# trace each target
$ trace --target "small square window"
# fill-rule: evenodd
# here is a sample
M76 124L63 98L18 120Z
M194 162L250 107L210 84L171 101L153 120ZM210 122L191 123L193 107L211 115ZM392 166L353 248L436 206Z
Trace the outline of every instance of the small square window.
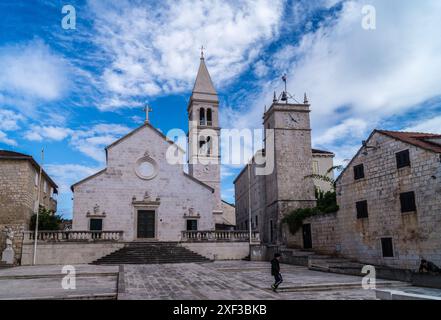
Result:
M364 166L363 164L359 164L361 165L354 166L354 179L357 180L361 179L365 177L364 170Z
M401 212L403 213L416 211L415 194L413 191L411 192L402 193L400 194Z
M197 231L198 229L198 221L194 219L188 219L187 222L187 231Z
M357 219L368 218L368 205L366 200L364 201L360 201L356 203L357 217Z
M401 168L410 166L410 159L409 150L406 150L396 153L396 157L397 167L399 169Z
M90 231L102 231L102 219L90 219Z
M392 238L381 238L382 251L383 257L394 257L393 245Z

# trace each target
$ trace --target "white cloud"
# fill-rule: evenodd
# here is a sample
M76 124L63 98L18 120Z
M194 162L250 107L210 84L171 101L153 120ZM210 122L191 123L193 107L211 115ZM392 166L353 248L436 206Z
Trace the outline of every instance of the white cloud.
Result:
M13 104L15 100L21 103L35 99L40 99L44 101L50 101L59 99L66 90L68 85L66 71L66 61L61 57L56 54L45 44L41 41L36 40L26 43L13 46L5 46L0 48L0 91L3 95L3 100Z
M29 130L24 133L24 138L30 141L41 141L45 140L50 141L59 141L63 140L71 134L73 131L67 128L51 126L37 126L33 125Z
M198 49L202 44L207 48L206 55L212 77L217 84L224 84L236 77L256 58L266 43L272 41L277 34L282 14L283 0L199 1L200 0L174 1L169 0L154 4L123 1L113 2L89 1L89 8L94 14L94 25L97 32L93 39L111 61L106 67L101 76L102 85L108 92L109 100L100 105L100 109L112 109L131 106L127 101L135 103L137 97L146 95L150 96L180 92L190 89L193 83L199 61Z
M319 132L345 120L340 117L364 117L375 123L377 119L408 111L413 106L440 94L441 73L437 71L441 69L441 37L433 37L433 30L441 30L441 21L438 14L441 9L441 2L434 0L421 3L410 1L371 1L377 12L377 31L366 31L361 26L361 11L363 1L349 1L344 4L343 9L335 23L325 25L316 32L305 35L300 43L293 51L291 82L291 90L309 92L312 103L312 119ZM339 112L342 106L348 107L346 114ZM415 23L422 20L425 23Z
M349 0L343 3L341 11L325 19L317 29L303 35L298 43L288 43L272 56L267 63L271 65L273 74L288 73L288 91L298 97L307 91L311 105L311 114L314 142L322 144L327 143L326 148L336 152L344 137L348 140L343 142L355 150L362 136L368 133L384 120L399 115L404 115L412 109L428 100L441 94L441 54L441 37L434 36L435 30L441 30L441 20L438 15L441 10L441 1L431 0L422 2L406 1L387 1L373 0L369 3L375 6L377 14L377 29L373 31L364 30L361 25L362 17L361 8L365 1ZM231 125L241 127L260 127L263 108L263 104L271 104L274 87L280 92L283 83L278 78L269 80L261 84L261 94L254 94L254 102L246 99L247 105L239 112L223 112ZM341 159L351 156L345 153L337 156ZM331 1L321 6L325 8L336 2Z
M70 145L75 149L101 163L105 163L105 155L104 148L112 143L131 130L131 129L125 126L116 124L99 124L87 129L83 129L75 130L72 134Z
M356 119L350 118L343 121L343 122L328 129L321 135L313 138L313 144L317 144L322 145L334 143L338 140L350 136L352 140L354 138L361 138L366 135L368 126L367 122L361 119Z
M403 130L405 131L416 132L433 133L437 134L441 134L441 116L439 116L429 119L425 119L416 123L415 123L411 126Z
M17 142L14 140L7 137L6 133L5 133L2 131L0 131L0 143L4 143L4 144L13 146L17 146Z
M24 120L23 116L10 110L2 109L0 109L0 130L10 131L19 129L19 125L18 124L19 122Z

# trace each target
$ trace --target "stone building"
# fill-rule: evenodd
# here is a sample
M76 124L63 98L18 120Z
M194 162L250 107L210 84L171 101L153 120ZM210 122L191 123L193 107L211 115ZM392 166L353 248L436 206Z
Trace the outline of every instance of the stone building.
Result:
M330 170L333 168L333 161L335 154L331 152L317 149L312 149L312 168L313 174L322 176L326 176L331 179L334 179L334 170ZM330 183L326 181L320 179L314 178L313 182L316 189L325 193L329 191L332 191L332 187Z
M336 180L337 201L340 208L337 213L314 216L303 221L303 228L294 235L289 235L288 244L292 247L312 249L317 253L335 254L367 264L379 265L416 270L422 257L441 265L441 135L418 133L375 130ZM305 229L309 230L309 241L305 241Z
M171 163L168 158L172 153L178 158L184 158L186 152L168 139L148 122L123 137L106 148L106 169L73 185L74 198L73 217L73 230L100 230L107 231L120 230L124 231L124 239L128 241L141 240L180 241L183 230L215 230L216 226L223 229L234 223L234 207L222 201L220 196L219 107L219 100L202 56L192 95L188 107L189 130L188 137L188 160L189 174L185 173L183 163Z
M58 193L58 188L55 183L43 169L40 182L39 180L40 166L31 156L24 154L11 151L0 150L0 254L5 247L5 238L3 232L6 226L12 228L15 235L13 246L15 254L15 262L20 262L21 254L21 246L24 230L29 230L29 225L32 215L36 212L38 204L38 198L39 182L41 191L39 202L40 206L55 212L57 208L56 194Z
M275 99L272 105L265 113L263 118L265 131L274 133L274 145L265 145L265 151L258 151L269 155L274 154L275 163L274 170L268 175L257 175L255 170L258 166L253 158L247 166L243 169L234 182L235 186L237 229L244 230L249 229L249 207L251 204L251 228L260 232L262 241L266 243L286 243L286 233L282 231L281 219L288 213L297 208L310 207L315 205L314 185L324 191L329 191L329 186L311 178L306 178L313 173L324 174L332 167L334 154L324 151L312 149L311 144L311 133L309 116L310 106L305 97L305 103L299 104L281 103ZM334 177L331 171L328 176ZM251 201L248 200L251 193Z
M417 267L421 258L433 261L437 264L441 263L441 135L418 133L375 130L370 136L337 180L337 199L340 209L337 215L337 231L339 235L338 244L342 255L367 263L414 269Z
M21 224L28 228L31 216L36 212L38 200L38 190L40 166L31 156L24 154L10 151L0 150L0 225L17 224ZM40 184L40 205L49 210L56 211L57 207L56 195L59 189L55 183L43 169Z

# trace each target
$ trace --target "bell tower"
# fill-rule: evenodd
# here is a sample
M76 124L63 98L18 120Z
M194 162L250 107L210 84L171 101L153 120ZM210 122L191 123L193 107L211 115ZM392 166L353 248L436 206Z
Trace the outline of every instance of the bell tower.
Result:
M220 186L220 138L219 115L219 99L206 66L203 51L201 54L200 65L188 107L189 124L188 141L188 152L189 174L200 181L210 186L214 189L215 200L214 209L214 213L222 214L222 208Z

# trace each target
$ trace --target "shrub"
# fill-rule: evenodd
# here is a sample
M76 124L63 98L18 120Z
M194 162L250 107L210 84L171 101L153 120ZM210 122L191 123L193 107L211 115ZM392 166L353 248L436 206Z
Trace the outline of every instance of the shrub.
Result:
M304 220L310 217L321 214L325 214L337 212L339 208L336 202L336 193L329 191L325 193L321 191L316 190L317 206L313 208L303 208L294 210L287 215L283 218L282 223L286 223L288 226L291 234L295 234L302 226Z
M39 218L38 220L39 224L38 229L44 231L50 231L59 230L62 222L63 220L60 215L55 215L53 211L48 210L43 207L40 206L39 211ZM31 217L30 226L30 230L34 231L36 227L36 214L35 214Z

